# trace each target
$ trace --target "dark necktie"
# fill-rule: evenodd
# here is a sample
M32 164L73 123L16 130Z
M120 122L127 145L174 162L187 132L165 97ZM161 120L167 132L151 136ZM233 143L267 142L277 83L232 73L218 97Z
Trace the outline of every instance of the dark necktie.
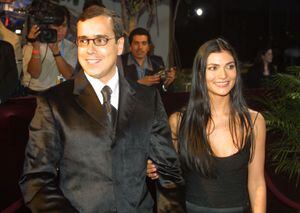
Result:
M103 103L104 109L108 116L109 121L112 127L114 127L115 121L117 115L117 111L115 107L112 105L111 104L111 97L112 91L110 87L108 86L104 86L101 91L103 98Z

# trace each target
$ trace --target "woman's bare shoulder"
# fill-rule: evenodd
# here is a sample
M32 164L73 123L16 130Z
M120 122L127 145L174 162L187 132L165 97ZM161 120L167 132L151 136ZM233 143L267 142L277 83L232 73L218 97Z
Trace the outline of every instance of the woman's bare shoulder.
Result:
M179 119L182 115L182 113L177 111L177 112L172 113L169 118L169 120L172 119L170 120L175 120Z
M259 112L252 109L248 109L251 117L252 123L253 121L254 126L261 126L261 125L265 126L265 120L262 114Z

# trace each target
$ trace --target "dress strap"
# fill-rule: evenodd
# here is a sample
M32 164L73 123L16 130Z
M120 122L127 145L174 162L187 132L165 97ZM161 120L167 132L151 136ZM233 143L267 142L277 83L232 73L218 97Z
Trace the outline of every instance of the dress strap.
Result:
M257 113L254 120L253 125L254 125L257 119L259 112L257 112Z

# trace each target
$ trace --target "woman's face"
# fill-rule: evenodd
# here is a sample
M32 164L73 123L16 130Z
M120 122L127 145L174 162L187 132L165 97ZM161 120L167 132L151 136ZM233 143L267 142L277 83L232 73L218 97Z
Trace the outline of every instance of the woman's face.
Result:
M262 55L262 60L267 63L271 63L273 58L273 54L272 49L269 49L265 52L266 53Z
M230 91L234 87L236 79L237 74L236 65L233 57L229 52L225 51L221 51L221 52L212 53L208 56L207 60L206 71L206 81L208 92L210 96L210 97L215 96L225 96L229 95Z

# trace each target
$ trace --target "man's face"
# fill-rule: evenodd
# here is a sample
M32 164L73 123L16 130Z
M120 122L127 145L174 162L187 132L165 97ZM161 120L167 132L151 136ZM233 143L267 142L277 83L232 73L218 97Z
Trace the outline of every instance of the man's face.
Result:
M112 78L115 73L116 69L116 65L117 55L122 54L124 41L124 38L120 38L116 42L111 18L106 16L99 16L83 21L79 21L77 25L77 32L78 54L78 59L85 73L91 76L100 80L105 84ZM91 39L96 39L94 38L101 39L106 38L107 42L104 46L102 42L102 44L97 46ZM85 45L80 45L80 40L85 40L87 44Z
M150 49L150 45L148 39L149 38L145 35L134 35L133 38L132 43L130 45L130 50L133 56L138 60L143 60L147 55Z

